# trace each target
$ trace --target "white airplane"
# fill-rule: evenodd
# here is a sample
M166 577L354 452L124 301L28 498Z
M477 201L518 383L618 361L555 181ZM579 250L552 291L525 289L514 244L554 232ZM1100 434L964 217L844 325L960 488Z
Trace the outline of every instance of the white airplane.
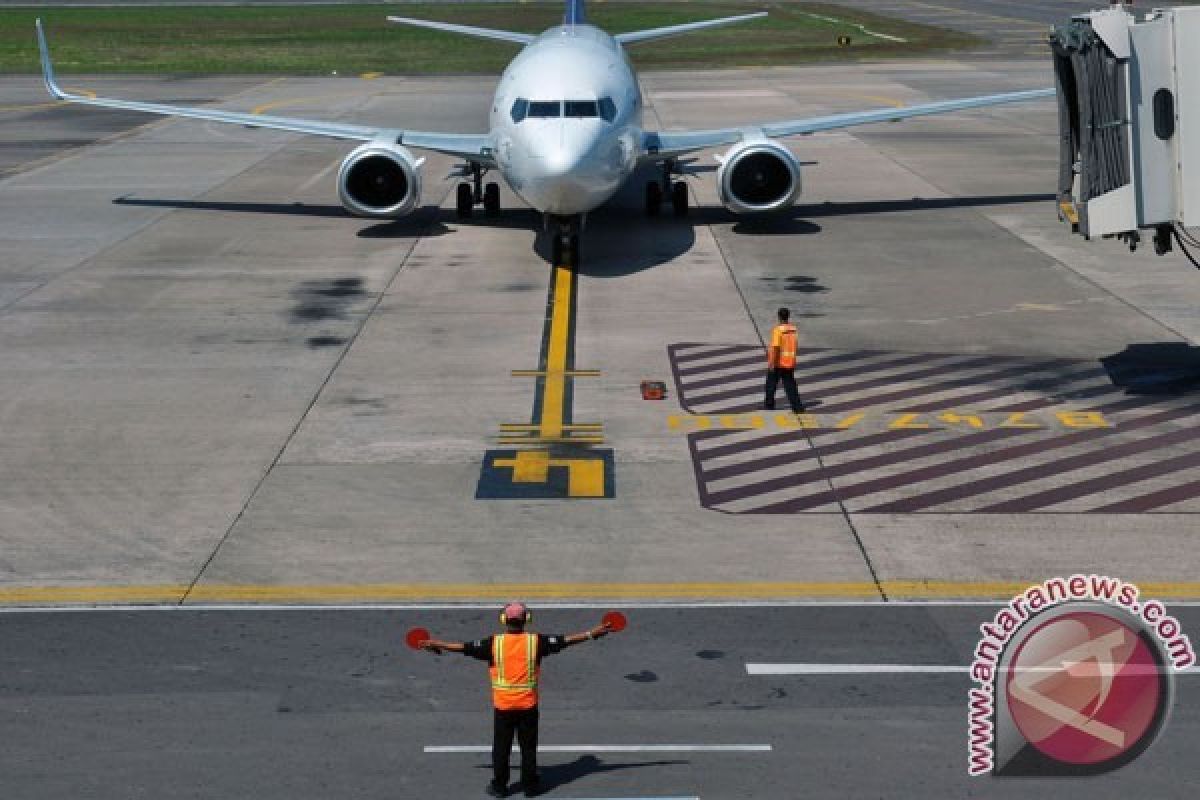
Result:
M676 214L687 214L687 185L672 178L680 172L679 157L699 150L728 145L716 175L720 199L731 212L739 214L768 212L790 207L801 192L800 162L777 138L1053 96L1052 88L745 126L688 131L650 131L643 128L643 98L625 46L765 17L763 12L612 35L584 22L584 0L567 0L563 24L536 35L390 16L391 22L520 44L523 48L502 74L491 108L488 134L437 133L175 106L70 94L57 85L40 18L37 31L46 88L54 98L72 103L274 129L365 142L346 157L337 176L340 202L352 214L374 218L399 218L413 211L420 198L424 158L415 158L409 148L445 153L464 161L457 193L457 215L467 218L480 203L489 216L499 212L499 185L482 181L487 172L497 169L514 192L543 215L548 228L554 228L553 261L558 264L579 262L579 238L587 213L606 202L640 165L658 165L663 179L646 183L646 213L655 216L668 196Z

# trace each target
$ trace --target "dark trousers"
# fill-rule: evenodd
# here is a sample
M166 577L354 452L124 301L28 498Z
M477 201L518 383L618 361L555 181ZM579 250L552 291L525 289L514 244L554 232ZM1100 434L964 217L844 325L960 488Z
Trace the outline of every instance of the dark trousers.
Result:
M494 710L494 731L492 755L493 765L493 781L497 787L507 787L510 774L510 755L515 733L520 748L521 756L521 781L526 788L538 784L537 767L537 756L539 712L536 707L528 710L512 711Z
M764 408L769 410L775 408L775 397L778 383L782 381L790 405L793 412L799 412L802 408L794 373L794 368L768 368L766 379Z

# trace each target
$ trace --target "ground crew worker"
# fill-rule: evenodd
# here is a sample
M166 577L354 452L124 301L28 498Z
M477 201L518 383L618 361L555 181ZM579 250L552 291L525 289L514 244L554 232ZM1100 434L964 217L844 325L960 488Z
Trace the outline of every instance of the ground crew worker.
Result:
M778 382L782 381L793 413L800 413L805 411L800 399L794 373L796 365L797 345L797 328L789 322L790 312L788 308L780 308L777 313L779 323L772 330L767 356L767 370L764 409L772 411L775 407L775 399Z
M420 646L435 653L442 651L458 652L489 663L494 708L493 761L493 778L485 790L492 797L508 797L511 749L515 732L521 753L521 784L527 798L541 793L536 764L539 714L538 684L543 656L557 653L566 647L605 636L610 632L610 625L604 624L573 635L545 635L524 631L532 616L522 603L514 602L505 606L500 615L505 633L469 642L424 641Z

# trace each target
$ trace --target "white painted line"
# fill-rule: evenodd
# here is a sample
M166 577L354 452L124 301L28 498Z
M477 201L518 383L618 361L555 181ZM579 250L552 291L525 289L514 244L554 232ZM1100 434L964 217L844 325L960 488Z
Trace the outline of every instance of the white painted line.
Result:
M746 663L746 670L749 675L760 676L807 675L816 676L876 674L965 674L969 672L969 666L947 665L860 664L781 663ZM1174 674L1200 674L1198 667L1190 667L1182 670L1175 670ZM1058 668L1045 668L1045 672L1057 672ZM1027 671L1038 671L1035 667Z
M964 666L946 665L855 664L781 663L746 663L746 670L749 675L836 675L859 674L928 674L967 673L969 668Z
M772 744L632 744L630 745L539 745L538 753L637 753L650 752L663 753L688 752L772 752ZM491 745L448 745L446 746L424 746L424 753L431 754L491 753ZM518 748L514 745L513 752L517 752Z
M849 25L857 29L866 35L898 43L907 43L907 39L892 35L871 31L861 24L853 23L847 21L832 17L802 11L796 13L815 19L835 24L842 24Z

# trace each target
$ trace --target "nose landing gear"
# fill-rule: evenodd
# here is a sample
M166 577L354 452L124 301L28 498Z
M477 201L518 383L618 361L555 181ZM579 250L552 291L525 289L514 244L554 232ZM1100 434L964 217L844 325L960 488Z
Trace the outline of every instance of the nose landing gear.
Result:
M583 218L581 214L567 217L547 217L547 225L553 233L551 246L552 250L551 259L554 266L578 266L580 262L580 232L583 227Z
M487 216L494 217L498 215L500 210L500 200L499 185L495 182L482 183L487 170L478 164L470 163L460 167L459 176L471 178L471 182L462 182L458 184L456 198L456 213L459 219L471 218L475 206L482 205Z

